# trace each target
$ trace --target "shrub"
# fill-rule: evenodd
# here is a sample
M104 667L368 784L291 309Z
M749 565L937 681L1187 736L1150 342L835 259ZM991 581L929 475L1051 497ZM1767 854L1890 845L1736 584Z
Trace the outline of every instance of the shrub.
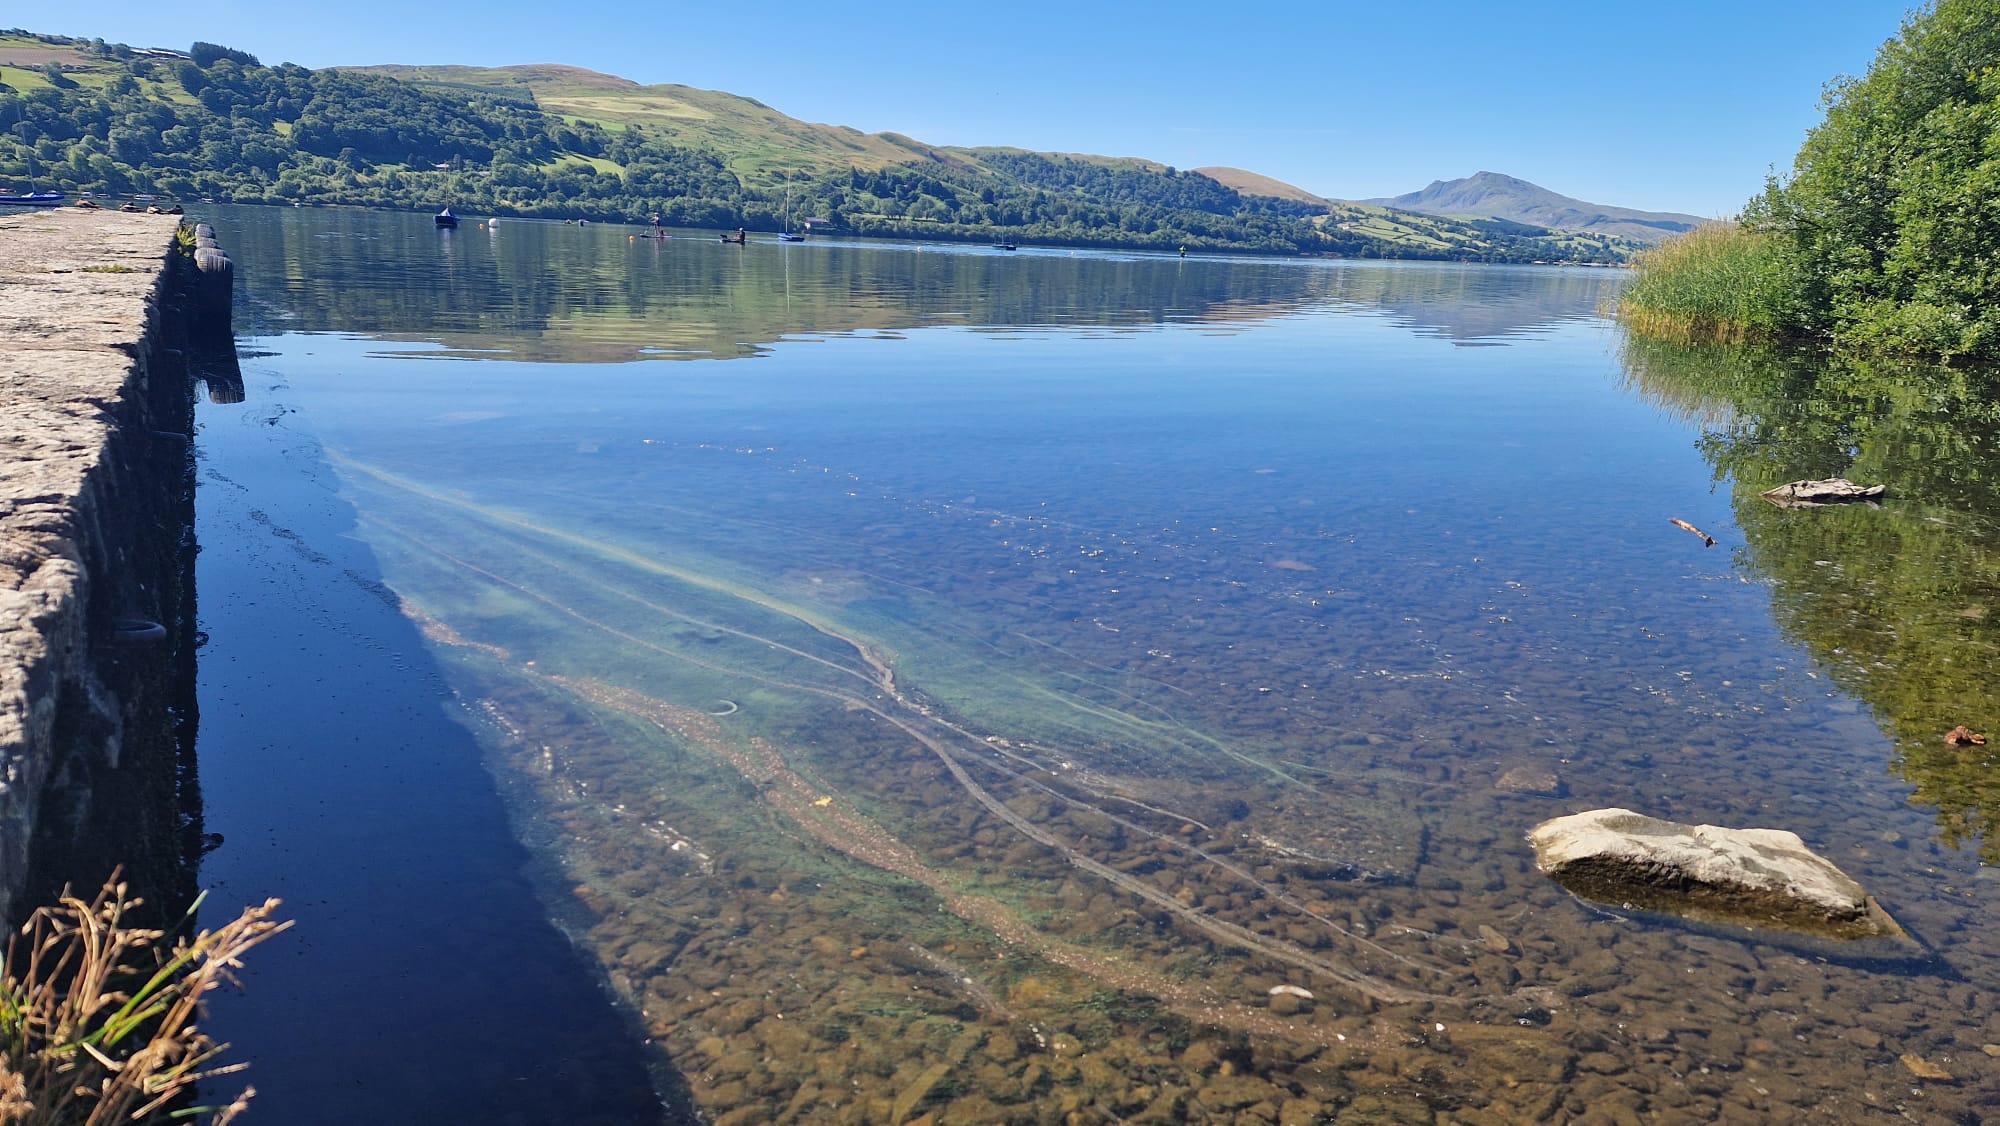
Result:
M1799 329L1875 352L2000 357L2000 270L1995 269L1994 247L2000 246L2000 0L1940 0L1906 17L1899 37L1886 42L1863 79L1836 81L1826 95L1826 118L1803 143L1788 180L1774 181L1746 209L1746 223L1781 239L1802 297L1795 314Z

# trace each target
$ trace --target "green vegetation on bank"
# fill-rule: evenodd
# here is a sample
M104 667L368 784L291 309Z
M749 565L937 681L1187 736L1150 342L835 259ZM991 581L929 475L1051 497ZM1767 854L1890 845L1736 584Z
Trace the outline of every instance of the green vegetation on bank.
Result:
M643 86L571 67L327 69L262 65L251 55L204 42L183 53L0 31L0 182L70 191L431 210L449 202L465 213L640 222L657 212L673 227L771 230L805 227L861 235L1094 246L1512 262L1616 263L1637 247L1627 240L1496 221L1467 221L1364 206L1247 195L1203 175L1143 161L991 149L935 149L905 137L800 123L747 98L674 86Z
M1886 42L1864 78L1835 82L1826 94L1826 118L1808 136L1787 179L1774 179L1746 208L1737 231L1696 236L1641 260L1641 277L1624 299L1621 311L1641 330L1669 327L1695 334L1811 338L1858 350L1948 358L2000 359L2000 0L1939 0L1907 16L1898 38Z
M1773 311L1784 303L1786 280L1773 247L1773 237L1735 224L1708 224L1634 257L1637 274L1621 295L1623 318L1637 330L1655 336L1731 341L1779 336L1786 330Z

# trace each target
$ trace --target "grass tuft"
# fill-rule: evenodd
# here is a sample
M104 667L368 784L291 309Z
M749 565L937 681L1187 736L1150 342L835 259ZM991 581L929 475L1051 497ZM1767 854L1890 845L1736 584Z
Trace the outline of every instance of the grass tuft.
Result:
M241 1070L244 1065L217 1065L225 1048L195 1028L200 999L209 991L230 982L244 952L292 925L271 919L280 902L270 899L217 929L168 941L168 932L129 925L125 915L141 903L114 875L89 903L65 891L57 906L38 909L10 944L0 974L0 1122L30 1126L108 1126L112 1123L160 1121L213 1111L212 1126L224 1126L247 1106L249 1088L226 1107L183 1108L198 1081Z
M1736 223L1720 222L1703 225L1634 257L1635 278L1621 293L1617 316L1637 334L1664 338L1732 342L1766 339L1781 335L1787 288L1778 244L1771 236L1752 231Z

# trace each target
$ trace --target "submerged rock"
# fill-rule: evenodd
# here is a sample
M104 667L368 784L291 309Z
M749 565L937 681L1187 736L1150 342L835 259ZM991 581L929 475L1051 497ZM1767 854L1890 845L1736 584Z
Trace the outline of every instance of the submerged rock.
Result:
M1942 1067L1913 1052L1905 1052L1900 1057L1900 1061L1916 1078L1934 1081L1952 1081L1953 1077L1951 1073Z
M1539 796L1562 796L1565 788L1560 776L1552 770L1539 766L1523 765L1516 766L1502 774L1495 782L1495 788L1507 792Z
M1886 486L1878 484L1867 486L1859 485L1842 478L1790 482L1759 494L1766 500L1781 507L1805 507L1878 500L1886 493Z
M1314 994L1299 986L1284 984L1269 988L1269 1007L1274 1014L1280 1016L1292 1016L1311 1010Z
M1903 933L1855 881L1806 847L1795 833L1772 829L1738 829L1675 823L1612 807L1556 818L1536 826L1530 833L1539 868L1565 888L1585 898L1704 919L1783 928L1839 938L1860 938Z

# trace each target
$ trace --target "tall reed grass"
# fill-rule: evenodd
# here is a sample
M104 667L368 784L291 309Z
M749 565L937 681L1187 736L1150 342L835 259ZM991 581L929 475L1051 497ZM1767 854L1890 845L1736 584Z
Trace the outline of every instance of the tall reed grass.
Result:
M226 925L191 936L131 925L125 916L140 903L115 874L89 903L65 891L57 906L40 908L9 943L0 982L0 1123L28 1126L108 1126L112 1123L159 1122L212 1111L214 1126L226 1124L244 1109L253 1091L247 1088L225 1107L188 1108L197 1082L243 1069L217 1063L224 1049L195 1025L202 996L233 978L243 953L292 925L271 919L280 901L249 908ZM184 923L192 928L193 908Z
M1633 260L1637 275L1621 293L1616 315L1637 333L1655 337L1733 342L1780 337L1787 332L1786 311L1790 303L1788 273L1776 239L1731 222L1707 223L1639 255Z

